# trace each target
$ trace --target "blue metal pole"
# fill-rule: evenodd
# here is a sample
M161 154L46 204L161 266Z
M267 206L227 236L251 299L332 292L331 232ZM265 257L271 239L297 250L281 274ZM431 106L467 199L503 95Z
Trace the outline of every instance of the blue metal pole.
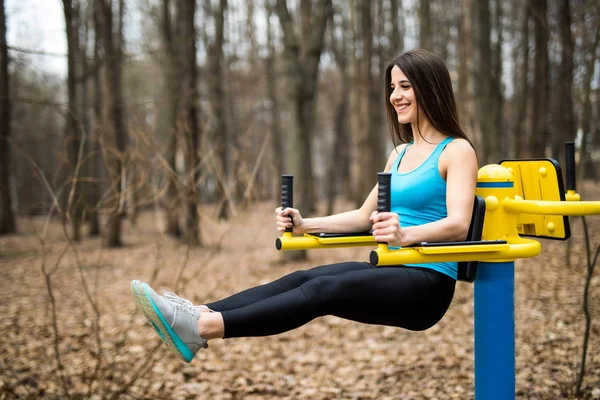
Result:
M479 262L477 272L477 277L474 284L475 354L475 400L506 400L515 399L515 333L514 310L514 262Z

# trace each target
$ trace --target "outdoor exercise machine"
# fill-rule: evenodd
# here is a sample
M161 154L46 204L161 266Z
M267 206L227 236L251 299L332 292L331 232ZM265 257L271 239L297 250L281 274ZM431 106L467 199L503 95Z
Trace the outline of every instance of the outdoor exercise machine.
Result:
M458 279L474 283L475 399L502 400L515 399L515 333L514 310L514 263L516 259L535 257L541 253L541 242L524 237L538 237L565 240L570 237L568 216L600 215L600 201L580 201L580 196L576 193L574 143L570 142L565 145L567 191L565 192L559 163L551 159L534 159L506 160L479 168L472 219L467 239L462 242L424 243L391 250L386 243L377 243L369 232L343 234L317 233L294 236L289 228L276 241L277 250L293 250L361 246L377 246L370 254L371 265L379 266L446 261L458 263ZM391 173L378 173L378 212L389 212L391 203L390 193ZM282 175L282 208L293 207L293 176Z

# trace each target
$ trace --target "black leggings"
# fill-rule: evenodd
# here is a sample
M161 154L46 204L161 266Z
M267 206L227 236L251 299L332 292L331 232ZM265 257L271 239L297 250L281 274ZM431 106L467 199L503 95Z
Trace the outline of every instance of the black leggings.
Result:
M374 267L368 263L356 262L345 262L294 272L270 283L249 289L219 301L206 305L211 309L222 313L226 338L273 335L297 328L320 316L331 315L363 323L396 326L415 331L428 329L441 319L450 305L455 290L455 280L437 271L421 268L399 266L389 267Z

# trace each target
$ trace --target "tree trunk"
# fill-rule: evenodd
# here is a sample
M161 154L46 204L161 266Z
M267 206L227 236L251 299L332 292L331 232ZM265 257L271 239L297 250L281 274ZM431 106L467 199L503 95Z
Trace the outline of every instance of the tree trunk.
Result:
M133 159L129 159L127 170L125 187L127 191L126 200L127 208L126 213L131 227L135 227L137 222L138 212L138 201L139 203L138 193L139 189L138 188L139 178L136 160Z
M403 50L404 46L404 17L403 19L404 12L403 8L402 1L394 0L390 0L390 13L392 32L391 38L389 38L390 48L390 53L387 57L392 57ZM401 18L402 24L397 23L399 18Z
M213 11L215 26L215 37L213 42L209 46L207 64L208 73L211 78L208 82L209 94L213 112L214 123L212 132L213 142L215 144L217 157L215 162L216 177L218 181L216 198L220 205L220 208L217 213L218 219L227 220L230 206L227 194L229 157L228 134L225 112L224 79L224 75L223 70L225 66L223 50L224 40L224 24L225 12L227 8L227 0L220 0L218 9Z
M294 23L287 7L286 0L276 0L275 9L279 19L283 33L284 55L284 66L287 79L289 83L289 97L293 105L292 113L293 117L290 136L293 149L290 153L290 171L296 178L295 202L294 207L299 208L304 215L312 215L316 210L315 186L312 162L311 140L313 133L316 97L316 89L318 81L319 64L327 23L332 12L332 5L331 0L319 0L315 6L308 7L309 0L301 0L301 24L300 31L306 33L299 39L295 33ZM284 259L306 259L306 251L286 252Z
M371 121L371 79L372 46L373 34L371 20L371 4L370 0L359 0L360 19L362 43L362 57L359 62L359 97L360 101L359 106L360 120L358 140L358 163L360 166L360 172L357 190L357 195L355 199L356 207L360 206L371 189L373 181L373 166L371 162L373 155L369 150L370 132L372 130Z
M431 28L430 27L431 45L432 51L438 55L447 62L449 58L449 45L451 38L452 25L457 18L454 1L456 1L456 6L459 1L435 0L432 2L430 1L429 19ZM434 20L433 24L430 23Z
M430 0L420 0L419 7L419 46L423 49L432 50L431 24L430 7Z
M600 43L600 20L595 25L591 27L591 32L584 32L584 74L582 78L583 108L582 106L581 124L580 123L583 134L579 151L580 159L577 175L577 180L583 183L583 179L589 176L593 169L591 168L592 164L590 153L588 147L591 143L592 132L595 130L592 126L592 112L591 89L592 78L596 73L597 50ZM579 193L583 194L583 185L580 185Z
M299 40L296 35L293 21L288 11L285 0L277 0L276 9L283 32L284 54L284 61L287 78L290 83L290 98L294 104L293 109L294 121L291 131L292 146L291 159L291 171L297 178L297 189L295 194L297 204L306 216L316 212L316 203L312 162L311 140L313 133L317 84L318 80L318 68L323 45L326 26L332 12L331 0L321 0L311 9L310 27L303 26L300 30L311 34ZM308 23L306 16L301 20L304 24ZM306 4L307 0L302 0Z
M495 0L495 17L496 41L493 48L493 64L491 86L491 107L493 118L492 122L493 126L494 142L494 150L490 152L491 162L496 163L500 162L502 155L506 155L508 149L505 140L501 139L504 132L504 99L502 79L503 69L503 57L502 53L503 35L502 0Z
M275 75L275 49L272 38L272 30L268 17L267 19L267 48L268 54L264 61L264 68L267 85L267 91L271 106L270 112L271 120L271 148L273 160L273 166L276 173L272 180L278 184L273 185L273 197L278 205L280 201L281 189L279 184L280 178L284 173L283 157L284 151L282 140L282 133L280 117L280 109L279 100L277 95L277 91ZM269 15L273 12L270 8L268 11Z
M591 141L594 145L596 149L598 149L600 136L600 91L597 87L596 91L595 112L596 118L591 130ZM592 169L592 177L596 186L599 182L600 174L599 175L598 164L597 160L595 164L590 158Z
M182 233L179 222L178 211L181 205L177 187L177 168L176 164L177 144L177 116L179 89L178 78L179 76L177 59L178 57L173 38L174 34L172 26L171 0L163 0L162 29L162 38L165 49L166 56L163 63L163 71L166 101L166 105L159 111L163 113L165 123L161 126L162 134L167 143L166 159L168 160L168 168L165 173L167 186L165 196L162 202L166 223L166 233L170 236L179 238Z
M499 140L495 125L494 111L493 109L494 103L492 99L493 91L492 84L494 77L492 73L493 67L492 62L490 8L488 0L484 1L476 1L476 19L477 23L476 32L478 55L478 63L476 77L476 101L478 124L482 139L483 147L483 154L480 159L486 164L490 162L497 162L498 158L498 154Z
M181 58L180 63L181 72L180 76L182 97L180 103L181 127L183 131L184 147L185 181L186 185L184 198L185 202L184 207L186 226L184 240L189 245L200 245L200 229L197 209L198 205L199 195L197 190L200 173L197 169L200 137L197 115L197 107L198 97L197 80L198 76L196 60L196 32L194 21L196 10L196 0L180 0L178 14L180 34L179 39L181 46L179 53Z
M96 183L89 181L95 176L93 166L96 160L94 137L90 119L89 106L89 87L90 81L94 82L94 70L99 67L95 66L90 70L90 63L88 59L88 54L90 34L90 21L93 21L93 3L87 2L82 12L81 22L83 26L83 39L80 48L78 62L80 66L81 76L78 83L78 114L81 120L82 132L82 139L85 138L85 143L84 152L86 161L82 163L82 173L88 178L87 182L80 182L80 188L81 198L83 202L82 207L82 217L86 215L86 221L89 221L90 213L94 205L91 201L91 194Z
M551 156L557 160L561 160L564 146L564 142L575 140L576 132L575 112L573 99L574 53L574 45L573 36L571 30L571 12L569 0L560 0L558 8L558 28L561 51L561 60L557 67L557 77L555 83L557 91L553 93L551 100L553 107L552 116L556 119L553 125L552 140L552 149Z
M472 69L473 67L472 62L474 54L472 35L473 35L473 11L473 0L460 0L458 31L458 98L459 116L463 127L468 133L471 139L476 144L479 138L476 134L478 131L475 124L475 109L473 88L474 82Z
M180 199L178 193L176 179L177 181L177 168L176 164L177 142L177 138L174 125L170 124L169 127L172 128L167 130L168 134L167 157L170 171L166 173L167 185L163 206L165 210L166 228L166 233L170 236L177 238L181 237L182 233L179 222L178 211L180 204ZM172 117L171 121L175 122L175 111L172 110ZM169 103L166 108L172 108Z
M16 223L12 205L12 188L10 184L10 158L11 153L10 148L10 128L11 108L9 95L8 52L6 37L6 20L4 0L0 0L0 234L12 233L16 232Z
M375 30L372 29L374 41L371 42L371 63L368 69L370 83L369 88L369 92L370 99L369 106L370 128L368 132L369 136L369 149L370 157L369 164L371 167L371 181L367 188L374 186L377 173L382 171L385 165L384 161L386 157L384 143L384 134L387 130L383 129L386 116L382 93L384 86L382 77L386 64L382 61L384 57L384 50L380 38L385 36L383 29L385 20L385 15L383 11L383 1L379 0L376 4L378 8L376 18L371 17L371 24L375 23ZM373 73L373 65L380 66L375 68L376 73Z
M103 108L102 97L102 72L100 54L102 45L99 9L94 4L99 0L94 0L93 17L95 34L94 45L94 65L95 69L93 77L94 89L94 106L93 110L94 122L92 128L93 132L91 136L90 145L89 176L97 181L91 183L87 192L89 209L87 216L89 225L88 232L90 236L96 236L100 234L100 225L98 209L101 198L100 171L100 138L103 125L103 119L102 112Z
M109 211L105 245L109 247L117 247L122 245L121 233L122 193L122 177L126 146L126 130L124 122L123 107L122 62L122 25L117 21L117 44L113 39L113 27L114 21L111 1L98 0L96 4L100 7L101 31L102 42L105 56L106 72L106 84L107 88L105 92L106 130L112 134L112 141L103 141L107 145L114 145L116 155L110 157L110 196L111 202ZM123 0L119 0L121 14L123 11Z
M331 34L331 46L335 61L340 71L340 86L339 101L335 109L334 124L334 140L326 176L327 209L326 214L330 215L334 213L335 199L339 188L349 184L349 171L350 167L349 156L349 141L347 117L348 113L349 87L347 83L350 79L348 72L347 48L346 44L345 35L348 29L348 23L343 13L339 16L342 22L339 30L341 37L336 36L337 29L333 26L330 30Z
M532 157L545 157L546 153L546 147L549 141L548 112L548 86L549 72L548 49L548 37L547 0L531 0L532 7L531 9L534 22L534 41L535 45L534 66L533 86L532 95L532 129L529 144L529 155Z
M81 140L81 132L79 128L79 119L77 89L77 60L80 51L79 46L79 24L78 7L73 5L73 0L63 0L63 4L67 39L67 57L68 75L67 79L68 107L63 141L66 152L67 170L67 176L70 183L66 186L68 194L66 205L65 214L71 223L71 233L73 241L81 241L80 229L81 213L82 211L79 190L81 186L78 181L79 179L77 172L80 169L78 157Z
M371 2L367 0L361 0L360 6L361 14L361 30L363 46L362 57L360 64L360 109L361 121L358 145L359 150L358 161L361 170L358 189L355 200L357 207L362 203L376 182L377 172L381 171L382 166L381 162L383 155L381 132L377 129L380 125L374 123L373 116L377 116L382 119L379 111L383 108L376 105L373 92L376 90L381 97L381 86L374 82L371 67L373 63L373 52L372 41L373 35L371 9Z
M530 135L527 122L527 116L529 93L529 31L530 5L527 0L522 4L523 12L521 26L521 39L520 46L522 54L522 58L520 68L515 68L515 82L517 82L516 120L515 127L514 154L516 158L525 158L527 154L527 140Z
M348 185L347 194L352 200L357 207L364 201L363 196L359 189L361 176L361 166L359 162L360 156L362 150L359 145L362 132L360 128L361 124L360 99L361 92L360 83L360 60L357 55L358 53L358 46L361 40L361 31L358 26L357 5L355 0L349 0L349 30L351 34L350 46L348 63L350 84L349 93L349 127L351 142L350 185Z

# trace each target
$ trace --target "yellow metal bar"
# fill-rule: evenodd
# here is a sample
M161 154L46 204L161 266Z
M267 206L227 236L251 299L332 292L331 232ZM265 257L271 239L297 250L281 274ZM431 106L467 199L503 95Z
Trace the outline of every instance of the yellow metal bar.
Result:
M435 254L445 254L468 253L483 253L490 252L501 251L509 249L510 244L504 243L500 244L496 243L491 244L469 245L439 246L427 247L417 247L417 250L422 254L432 255Z
M504 199L502 206L508 213L515 214L525 213L526 214L553 215L573 216L596 215L600 215L600 201L571 202L559 201L542 201L524 200Z
M281 237L277 238L277 248L280 250L304 250L313 249L338 248L369 246L374 247L376 243L372 238L361 236L353 236L334 238L321 238L308 234L301 236L294 236L290 233L285 232Z
M328 245L334 245L341 244L345 245L350 243L355 244L358 246L362 244L364 246L370 245L371 246L375 246L377 243L372 235L368 236L367 235L361 236L330 237L323 238L309 234L305 234L305 236L311 236L316 238L321 244Z
M501 245L496 244L488 245L440 246L440 254L423 253L433 248L404 248L397 250L391 250L379 248L376 250L377 254L377 266L390 265L413 264L421 263L440 262L483 261L512 261L519 258L528 258L537 256L541 251L541 247L540 243L534 240L524 239L520 239L518 243L513 243Z

